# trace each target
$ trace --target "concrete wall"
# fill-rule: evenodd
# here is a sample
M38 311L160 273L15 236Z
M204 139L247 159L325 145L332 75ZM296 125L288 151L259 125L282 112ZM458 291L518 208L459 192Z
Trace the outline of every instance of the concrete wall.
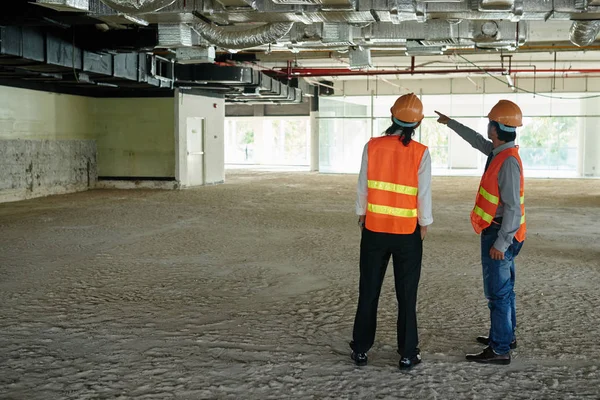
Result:
M90 118L93 122L92 132L97 141L98 149L98 173L100 177L150 177L175 178L175 150L174 125L175 113L174 100L170 98L107 98L105 99L91 99Z
M96 162L96 143L92 140L0 140L0 202L14 201L55 194L59 194L86 190L94 186L97 179Z
M27 139L41 139L45 140L60 139L93 139L94 135L90 129L91 125L88 115L88 111L91 99L86 97L58 94L0 86L0 140Z
M173 98L155 98L101 99L59 94L0 86L0 201L16 200L53 194L83 190L96 185L98 175L105 177L146 177L175 178L175 103Z
M0 86L0 202L21 200L36 197L84 190L94 186L97 178L96 165L96 148L88 112L91 99L84 97L41 92Z
M223 98L192 94L186 94L176 91L176 98L175 112L177 116L175 132L176 144L176 176L182 187L186 187L223 182L225 177L224 164L224 141L225 103Z

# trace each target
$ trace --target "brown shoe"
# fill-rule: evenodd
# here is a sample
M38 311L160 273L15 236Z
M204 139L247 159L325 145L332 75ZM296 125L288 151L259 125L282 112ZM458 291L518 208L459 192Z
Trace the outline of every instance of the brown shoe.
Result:
M496 354L488 345L481 353L475 354L466 354L466 360L480 363L493 364L506 365L510 364L511 360L510 353L500 355Z
M477 342L483 344L487 346L489 345L489 337L487 336L480 336L476 338L476 340ZM517 348L517 342L515 338L510 344L510 349L513 350Z

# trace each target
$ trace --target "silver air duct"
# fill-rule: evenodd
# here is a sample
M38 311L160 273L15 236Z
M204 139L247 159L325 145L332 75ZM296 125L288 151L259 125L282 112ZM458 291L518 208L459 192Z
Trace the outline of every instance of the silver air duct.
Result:
M570 38L571 42L577 46L582 47L588 46L593 43L600 32L600 20L582 20L580 21L574 21L571 27L570 32Z
M58 11L76 12L87 11L89 10L89 0L37 0L37 4L43 6L54 9Z
M114 9L121 12L134 14L137 13L149 13L157 11L174 3L177 0L100 0L105 4Z
M284 22L272 23L253 28L246 29L242 30L229 27L223 27L209 24L202 21L195 23L195 27L199 34L212 44L227 49L243 49L256 47L275 42L279 39L287 34L293 26L293 22Z

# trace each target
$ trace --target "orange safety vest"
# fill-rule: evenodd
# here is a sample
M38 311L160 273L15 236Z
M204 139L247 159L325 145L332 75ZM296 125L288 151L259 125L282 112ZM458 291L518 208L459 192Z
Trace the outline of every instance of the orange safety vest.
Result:
M471 223L476 233L479 234L485 229L491 225L496 213L500 200L498 180L498 174L505 160L509 157L513 157L517 159L520 167L520 192L521 218L521 226L514 237L520 242L524 242L526 235L526 229L524 199L524 179L522 162L518 152L518 147L514 147L502 151L493 158L488 168L484 173L482 177L474 208L471 214Z
M385 136L371 139L368 145L368 167L367 176L368 182L367 209L365 226L369 231L397 234L410 234L415 231L417 224L417 216L418 172L422 157L427 147L415 141L411 141L408 146L404 146L397 136Z

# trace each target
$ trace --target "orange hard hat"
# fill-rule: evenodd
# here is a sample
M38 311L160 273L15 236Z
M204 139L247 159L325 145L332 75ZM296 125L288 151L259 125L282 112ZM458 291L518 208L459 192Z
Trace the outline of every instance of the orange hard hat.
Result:
M518 105L508 100L501 100L489 111L488 118L492 121L494 121L507 126L514 127L518 127L522 126L522 114L521 110Z
M403 122L410 123L416 123L421 121L424 117L423 110L423 105L420 99L413 93L409 93L398 98L390 110L393 117Z

